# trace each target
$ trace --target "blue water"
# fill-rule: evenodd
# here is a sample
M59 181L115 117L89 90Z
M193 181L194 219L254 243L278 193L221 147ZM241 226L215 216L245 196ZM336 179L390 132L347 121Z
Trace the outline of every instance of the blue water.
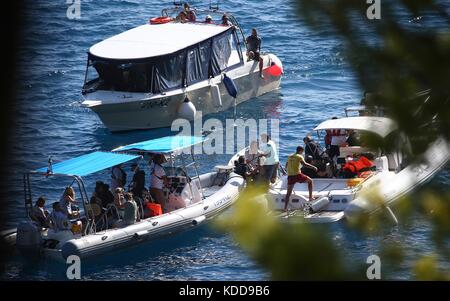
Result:
M163 129L112 134L106 129L93 112L80 106L86 59L86 52L91 45L105 38L144 23L151 17L159 15L162 5L160 1L116 1L109 0L81 1L81 20L67 20L65 1L33 1L29 0L23 16L29 25L24 29L22 45L18 54L21 66L18 81L18 105L16 109L15 136L11 143L14 156L9 160L15 171L6 183L9 198L5 202L9 208L7 224L13 227L24 217L21 176L24 171L45 166L49 155L53 155L56 162L94 150L108 150L119 145L170 134L169 129ZM345 107L358 104L362 93L344 58L342 43L331 36L330 28L324 28L319 32L313 32L299 22L292 2L280 0L243 2L234 0L221 4L221 9L233 12L248 35L252 27L257 27L262 38L264 51L275 53L283 62L285 72L280 89L238 106L238 118L280 118L280 153L283 160L315 125L328 117L342 115ZM194 280L269 280L269 274L246 256L228 235L218 233L204 226L197 231L165 239L149 245L99 258L83 263L82 272L84 279L147 280L161 279ZM366 257L379 251L381 241L403 242L406 246L406 261L390 275L395 279L412 279L410 262L431 251L431 224L418 214L396 227L388 227L378 235L369 237L354 233L341 224L330 226L328 232L349 260L364 262ZM7 271L3 278L12 279L65 279L65 265L45 262L29 263L16 256L7 265ZM215 165L226 163L231 155L214 155L201 158L202 171L211 170ZM33 193L46 195L50 203L56 200L61 191L52 187L45 181L41 181L39 187L35 187ZM447 167L430 183L436 187L444 187L450 184L450 172ZM97 179L109 180L108 172L86 179L90 184ZM232 110L213 116L221 119L233 117ZM430 16L422 21L439 28ZM449 263L441 260L440 265L448 270ZM400 16L406 25L411 16ZM206 1L192 1L193 5L210 2Z

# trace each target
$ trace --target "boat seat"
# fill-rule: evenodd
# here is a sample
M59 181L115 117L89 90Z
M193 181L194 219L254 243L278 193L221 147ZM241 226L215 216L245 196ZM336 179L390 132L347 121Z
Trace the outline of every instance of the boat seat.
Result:
M399 163L398 163L396 155L391 153L387 155L388 165L389 170L392 171L397 171L399 167Z
M374 161L375 167L376 165L377 170L388 170L389 168L388 158L385 156L381 156L383 157L377 157Z
M217 192L220 188L219 186L210 186L212 187L207 187L202 189L202 193L205 199L206 198L210 196Z
M340 147L340 157L344 157L344 158L348 156L352 156L355 154L359 154L364 153L369 151L368 149L360 146L346 146L344 147Z

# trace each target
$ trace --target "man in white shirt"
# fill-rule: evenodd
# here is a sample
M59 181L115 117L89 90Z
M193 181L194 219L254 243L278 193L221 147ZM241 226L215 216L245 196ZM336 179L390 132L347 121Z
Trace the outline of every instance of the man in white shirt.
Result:
M277 169L279 164L279 160L278 153L276 145L274 141L270 140L270 137L266 134L261 134L261 145L260 149L265 157L263 164L263 176L265 180L274 183L276 179L277 175Z
M163 206L165 201L163 192L163 188L167 183L167 178L164 169L161 165L166 162L166 160L163 154L155 154L150 165L150 191L151 195L156 202Z

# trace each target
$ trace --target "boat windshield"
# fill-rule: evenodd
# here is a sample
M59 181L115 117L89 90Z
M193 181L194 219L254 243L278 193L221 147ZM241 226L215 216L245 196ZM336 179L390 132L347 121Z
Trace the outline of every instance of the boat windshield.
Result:
M85 82L82 93L88 93L101 90L131 92L160 93L184 87L218 75L224 71L232 69L243 63L242 53L239 47L238 39L235 28L230 27L230 29L212 38L172 54L144 59L126 61L102 58L89 54Z

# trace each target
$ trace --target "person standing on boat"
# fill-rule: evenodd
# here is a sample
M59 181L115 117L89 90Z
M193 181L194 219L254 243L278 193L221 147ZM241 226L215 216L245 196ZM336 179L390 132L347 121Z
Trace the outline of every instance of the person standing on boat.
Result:
M336 164L337 157L341 156L340 155L340 146L342 146L346 144L346 139L347 139L346 135L346 131L342 129L332 129L330 133L331 133L331 137L330 144L329 152L328 154L331 160L332 159ZM332 120L338 119L337 117L333 117Z
M131 169L134 173L132 181L130 184L130 190L133 194L133 195L137 197L142 198L142 194L145 189L145 172L139 168L138 164L134 162L131 166Z
M295 153L289 156L286 165L287 172L288 176L287 191L285 199L285 205L284 210L287 210L288 205L292 191L296 183L302 183L306 182L308 185L309 197L309 201L313 201L312 191L313 193L313 182L311 178L305 175L301 171L302 165L310 168L317 172L318 170L316 167L310 164L305 161L303 156L302 156L304 149L302 146L298 146Z
M111 190L114 191L115 191L117 187L125 188L127 174L126 176L125 170L124 172L121 164L115 166L112 168L112 172L111 179L112 177L111 184Z
M262 75L263 65L263 59L260 54L261 43L261 39L258 35L256 28L252 28L252 34L246 38L247 52L248 61L249 60L253 60L259 62L259 69L260 77L264 79L263 73Z
M166 160L163 154L158 154L153 157L152 162L150 166L150 192L153 199L163 207L165 200L163 191L163 187L167 185L167 179L165 171L162 165Z
M276 179L277 175L277 170L279 163L279 159L276 145L274 141L270 140L270 137L266 134L261 134L261 150L265 158L262 168L263 168L263 176L266 181L274 183Z

